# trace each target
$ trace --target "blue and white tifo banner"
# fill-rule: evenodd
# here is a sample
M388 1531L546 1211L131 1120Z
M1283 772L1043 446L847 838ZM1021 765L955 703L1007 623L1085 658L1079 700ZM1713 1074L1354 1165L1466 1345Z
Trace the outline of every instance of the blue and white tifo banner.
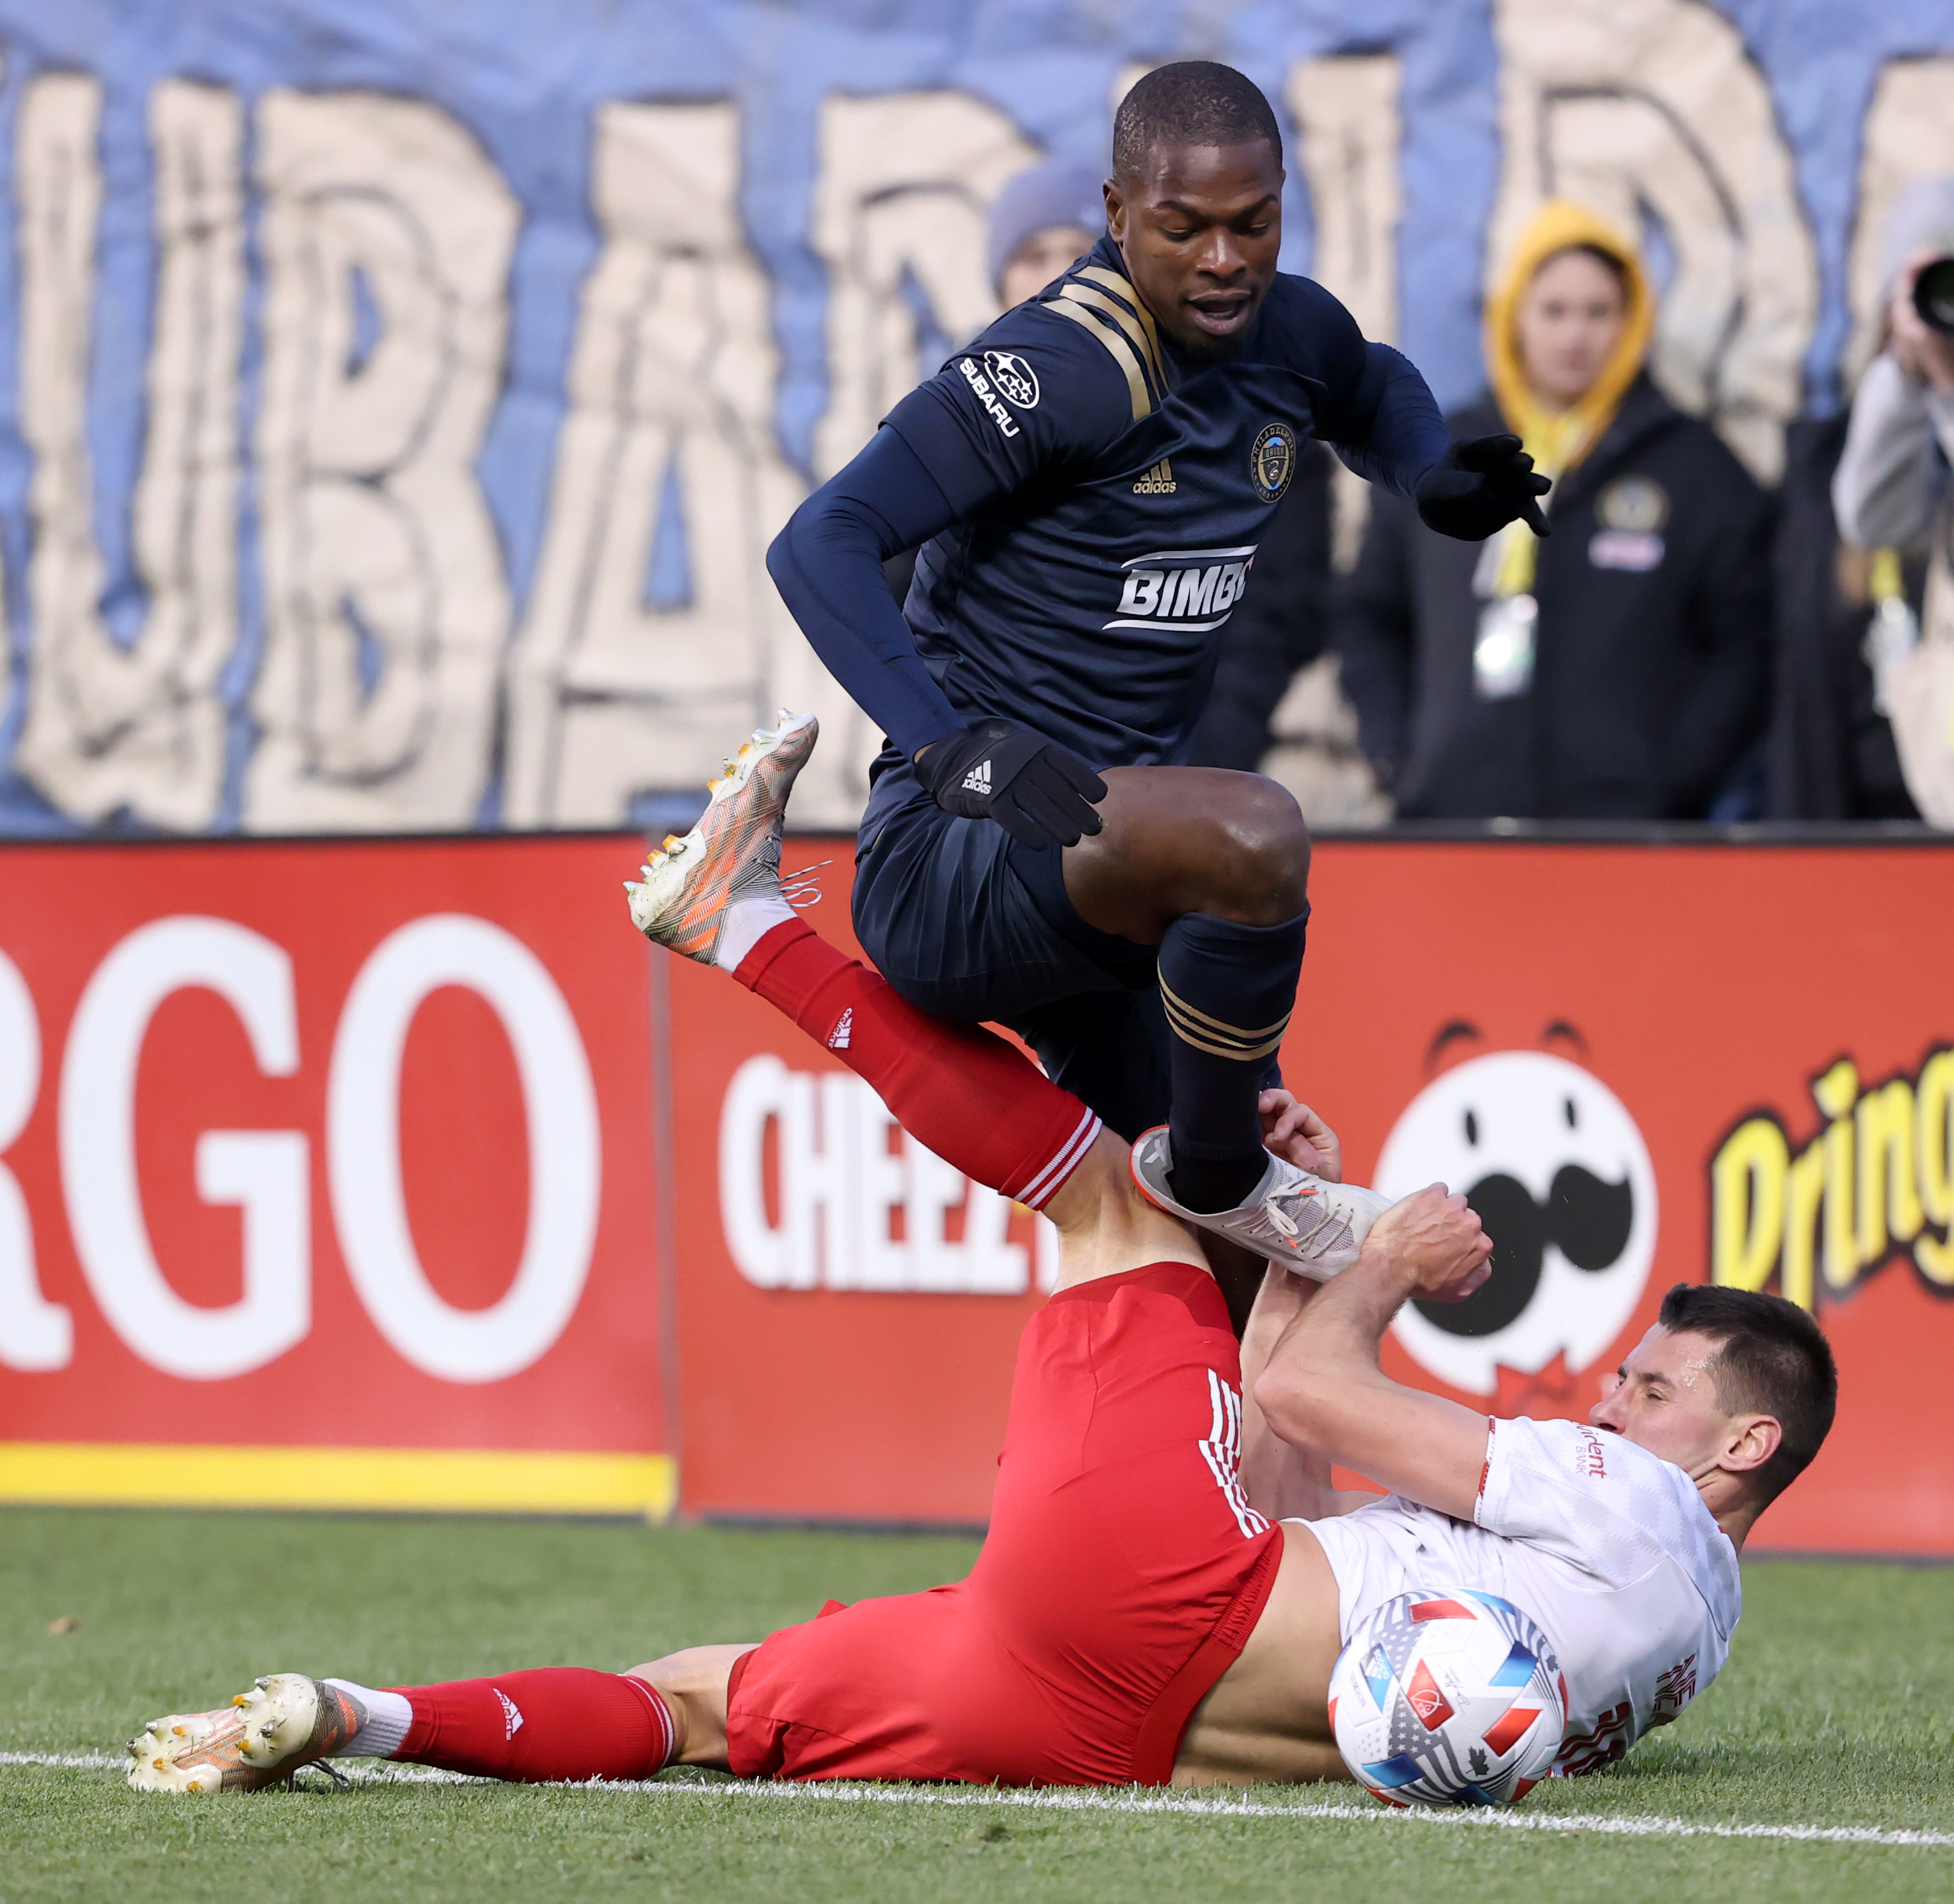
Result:
M1666 291L1657 372L1768 477L1789 416L1836 405L1873 335L1883 214L1912 176L1954 171L1954 10L1933 0L1227 0L1198 8L1055 0L0 0L0 548L10 670L0 735L0 832L395 831L608 825L648 818L714 769L725 745L781 702L820 708L835 731L797 803L802 820L847 825L872 740L808 656L764 573L765 546L800 497L853 454L893 400L994 310L982 259L988 203L1043 153L1098 158L1118 92L1149 63L1197 55L1238 64L1276 101L1290 149L1286 264L1323 278L1375 335L1399 341L1450 404L1476 388L1480 289L1519 222L1548 193L1582 198L1641 237Z

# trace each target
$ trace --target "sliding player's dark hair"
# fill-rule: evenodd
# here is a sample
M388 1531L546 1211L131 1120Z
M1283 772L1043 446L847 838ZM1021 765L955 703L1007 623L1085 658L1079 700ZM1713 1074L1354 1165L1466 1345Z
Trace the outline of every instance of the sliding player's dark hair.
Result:
M1280 163L1283 147L1279 126L1266 96L1249 78L1230 67L1210 61L1190 60L1158 67L1138 80L1120 102L1114 123L1113 160L1115 174L1138 177L1149 149L1161 142L1175 146L1226 146L1267 140Z
M1756 1473L1764 1505L1776 1497L1815 1456L1833 1423L1836 1405L1837 1376L1833 1353L1817 1323L1808 1312L1779 1296L1720 1287L1678 1284L1667 1292L1658 1319L1664 1328L1701 1335L1720 1345L1710 1368L1720 1405L1728 1414L1767 1414L1778 1421L1783 1434L1778 1450Z

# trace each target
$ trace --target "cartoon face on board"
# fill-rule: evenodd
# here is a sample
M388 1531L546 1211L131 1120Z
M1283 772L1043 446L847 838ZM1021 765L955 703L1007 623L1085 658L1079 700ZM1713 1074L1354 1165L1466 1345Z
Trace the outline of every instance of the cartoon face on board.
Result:
M1619 1098L1588 1071L1563 1057L1536 1051L1506 1051L1477 1057L1443 1074L1416 1096L1398 1119L1381 1154L1374 1187L1395 1199L1438 1180L1466 1193L1494 1243L1492 1276L1463 1304L1408 1304L1393 1326L1398 1340L1423 1368L1459 1390L1490 1397L1499 1389L1500 1369L1532 1375L1563 1356L1569 1371L1586 1368L1606 1351L1632 1315L1648 1280L1657 1231L1654 1174L1641 1135Z

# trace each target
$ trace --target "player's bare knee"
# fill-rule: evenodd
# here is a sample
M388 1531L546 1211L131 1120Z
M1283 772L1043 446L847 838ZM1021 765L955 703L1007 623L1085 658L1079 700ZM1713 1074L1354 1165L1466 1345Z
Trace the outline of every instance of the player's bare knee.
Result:
M1300 807L1288 790L1262 776L1242 774L1214 815L1217 849L1211 863L1212 897L1202 909L1247 925L1273 925L1294 918L1305 905L1312 843Z

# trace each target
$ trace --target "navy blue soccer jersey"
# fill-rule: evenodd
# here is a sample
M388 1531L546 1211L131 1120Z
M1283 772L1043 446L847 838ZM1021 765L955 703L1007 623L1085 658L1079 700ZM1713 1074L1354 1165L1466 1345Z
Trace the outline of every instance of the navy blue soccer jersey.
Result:
M1447 438L1429 393L1404 359L1367 345L1352 318L1327 291L1299 276L1278 275L1239 355L1221 363L1184 353L1158 330L1107 237L1040 297L1006 313L896 407L886 421L934 479L958 519L921 549L905 613L919 652L950 705L966 721L994 715L1034 727L1101 766L1178 762L1207 700L1221 630L1254 583L1255 558L1309 435L1323 437L1406 490L1446 449ZM1395 391L1394 443L1384 471L1365 454L1387 385L1410 379L1416 392Z

